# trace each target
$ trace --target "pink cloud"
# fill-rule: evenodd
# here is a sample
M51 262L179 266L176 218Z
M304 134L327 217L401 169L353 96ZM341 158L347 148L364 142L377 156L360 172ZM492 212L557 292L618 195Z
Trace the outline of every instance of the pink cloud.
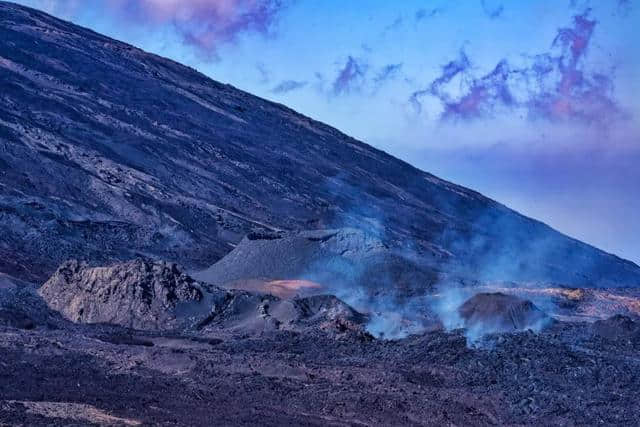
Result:
M244 32L251 32L268 33L277 15L283 7L283 1L279 0L106 0L109 9L119 16L144 25L174 25L181 35L185 43L195 47L207 56L213 55L220 44L227 43L235 41L238 35Z
M417 112L421 111L421 97L431 95L440 100L443 108L441 119L476 119L493 115L501 110L524 109L533 120L539 118L555 121L579 121L607 126L614 120L624 116L613 96L613 72L591 70L591 64L585 60L597 23L596 19L590 19L588 10L582 14L574 16L572 26L560 28L551 46L552 51L536 55L532 62L519 68L512 68L504 58L489 74L478 77L473 76L471 63L465 52L461 51L458 58L443 66L440 76L432 81L429 88L414 92L409 99ZM459 76L461 93L452 92L450 83Z
M367 68L367 65L351 56L349 56L344 66L340 71L336 79L333 84L333 88L334 94L338 95L358 89L363 82Z

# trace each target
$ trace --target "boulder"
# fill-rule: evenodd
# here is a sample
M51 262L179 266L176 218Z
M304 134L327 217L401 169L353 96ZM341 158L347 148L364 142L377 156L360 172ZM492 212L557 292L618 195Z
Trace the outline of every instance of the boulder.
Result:
M209 285L197 282L181 271L176 264L164 262L154 262L139 259L104 267L92 267L74 260L64 263L38 291L51 308L58 311L69 320L80 323L109 323L139 329L163 330L183 327L207 313L215 300L224 299L226 292Z
M636 342L640 342L640 323L636 322L627 316L617 314L607 319L599 320L593 323L592 328L594 334L611 341L618 341L622 340Z
M469 329L481 330L486 333L495 332L505 332L529 329L538 329L545 325L551 319L530 301L519 298L515 296L501 293L479 293L470 298L458 308L458 312L464 322L465 327Z

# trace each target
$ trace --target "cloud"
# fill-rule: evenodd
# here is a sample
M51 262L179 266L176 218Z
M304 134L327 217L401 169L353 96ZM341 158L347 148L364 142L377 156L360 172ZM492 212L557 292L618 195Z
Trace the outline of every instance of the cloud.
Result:
M289 0L101 0L91 1L68 0L55 2L51 0L33 0L33 5L51 13L69 19L87 10L101 10L120 25L140 25L153 28L168 25L173 26L185 44L190 45L206 57L214 57L219 46L226 43L234 42L240 34L250 32L268 34L276 18Z
M48 13L67 20L70 20L85 3L81 0L67 0L63 1L49 0L32 0L22 2L28 6L36 8Z
M434 8L430 10L424 9L420 9L416 11L415 15L415 19L418 23L419 22L425 19L432 18L442 13L444 9L440 7L438 8Z
M374 78L374 83L381 84L396 77L401 70L403 65L402 62L398 64L389 64L383 67L377 74Z
M410 97L409 101L414 110L414 112L418 115L422 113L423 107L421 100L422 97L430 94L431 93L429 89L424 89L422 90L418 90L413 92Z
M383 35L389 32L398 30L402 25L404 20L401 16L398 16L392 23L386 26L383 32Z
M444 91L443 87L457 76L466 73L471 66L469 59L464 50L460 49L458 57L443 66L439 77L432 81L429 88L415 91L410 96L409 101L417 114L421 113L423 108L421 99L425 96L430 95L437 97L442 103L446 104L451 98L448 92Z
M307 81L303 81L285 80L280 83L272 89L272 93L278 94L282 94L297 90L307 86L308 82Z
M631 11L632 7L632 1L630 0L618 0L617 5L617 11L620 15L625 17L628 16Z
M516 103L515 99L509 87L509 80L511 71L507 62L503 60L488 74L478 79L473 80L467 92L458 99L454 101L449 101L443 100L444 108L442 115L443 119L454 118L459 118L466 119L489 116L500 106L513 107Z
M363 96L375 96L382 87L387 83L396 79L402 75L403 63L391 64L387 64L379 68L371 66L364 59L348 56L347 60L340 68L336 77L331 81L327 81L321 73L315 72L316 89L321 93L331 96L339 96L354 93Z
M428 90L414 92L409 100L414 107L421 111L420 97L429 94L439 99L443 106L442 119L472 119L491 115L496 108L500 105L511 107L515 105L516 101L509 86L509 80L513 72L506 60L500 61L490 73L475 79L470 73L472 65L464 50L460 50L459 57L443 66L441 75L432 82ZM454 97L446 90L450 82L456 77L460 77L460 83L466 88L458 98Z
M442 74L432 82L429 90L433 95L443 99L448 98L448 95L442 91L442 86L449 82L458 75L465 73L470 69L471 63L463 48L459 52L459 57L451 61L442 67Z
M271 74L264 63L263 62L260 62L256 63L256 69L258 72L260 76L260 83L265 84L269 83L271 80Z
M400 75L403 65L402 63L384 65L374 73L368 73L370 66L362 59L357 59L350 55L345 64L341 68L330 89L330 94L336 96L356 92L370 96L374 96L384 84L396 78Z
M240 33L247 32L267 33L272 25L277 14L281 11L283 4L280 0L108 0L109 5L118 13L137 22L154 25L161 24L173 24L183 38L184 42L195 47L206 54L212 54L220 44L233 42Z
M496 19L500 17L504 11L504 4L493 5L487 0L481 0L481 4L483 11L488 17L492 19Z
M562 54L555 57L549 54L539 56L537 62L530 70L538 83L538 89L528 101L529 113L535 116L553 120L566 119L578 119L584 121L608 121L623 114L612 97L613 85L611 77L612 72L589 71L586 67L585 57L598 21L589 19L589 10L581 15L575 15L572 27L561 28L553 42L553 47L560 49ZM544 84L546 79L555 77L555 85L550 89Z
M531 119L543 119L551 121L579 121L585 123L595 123L605 126L613 120L624 116L613 97L612 70L592 71L586 57L597 24L596 20L590 19L588 10L582 14L574 16L572 26L560 28L552 43L550 51L530 57L522 67L512 67L506 59L502 59L489 73L479 76L473 75L471 62L464 50L460 51L458 57L442 67L440 75L431 82L428 88L414 91L408 100L418 114L422 112L422 97L431 96L439 100L442 107L441 119L446 120L465 120L489 117L501 111L520 109ZM459 85L450 84L455 79L459 79Z
M618 7L621 8L630 8L632 4L632 1L630 0L618 0Z
M368 66L364 63L351 56L349 56L345 64L340 71L333 83L333 92L335 95L339 95L357 90L359 90L364 82L366 73Z

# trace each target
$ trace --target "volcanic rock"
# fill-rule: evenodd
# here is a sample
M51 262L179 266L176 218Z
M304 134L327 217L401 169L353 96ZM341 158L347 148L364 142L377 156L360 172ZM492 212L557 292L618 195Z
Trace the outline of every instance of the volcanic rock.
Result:
M239 243L236 248L221 260L205 270L194 274L195 278L229 288L266 292L275 292L285 297L342 292L361 289L371 293L388 292L408 294L425 292L431 289L431 285L437 281L438 275L434 269L414 257L388 247L382 240L361 230L350 228L329 230L314 230L274 234L250 234Z
M219 332L236 332L244 334L264 333L280 330L299 330L311 329L334 333L347 332L363 333L367 318L334 296L324 295L284 300L272 295L233 290L224 290L208 284L196 281L184 273L173 263L149 261L138 259L105 267L92 267L74 260L64 263L38 291L52 310L57 310L68 320L78 323L105 323L143 330L187 330L200 333ZM0 310L0 321L4 314Z
M344 302L332 295L317 295L288 301L284 301L278 306L273 308L272 313L276 316L283 322L300 327L317 327L322 330L333 332L343 332L350 331L363 332L367 317L360 313Z
M49 326L53 327L62 320L59 315L48 308L46 304L37 293L37 289L34 285L11 277L6 275L0 275L0 326L22 329L33 329L42 326Z
M107 267L92 267L74 260L64 263L40 289L39 292L51 308L58 311L71 321L81 323L107 323L142 329L170 329L183 326L186 319L206 313L213 299L224 299L226 292L195 281L184 273L173 263L161 262L151 262L139 259L133 261L117 264Z
M530 301L521 299L515 296L501 293L479 293L470 298L459 307L458 311L464 322L466 328L488 332L505 332L521 330L531 328L536 329L542 326L549 320L548 316Z
M253 334L259 334L277 331L323 331L332 335L351 334L364 335L367 317L357 311L333 295L316 295L303 298L283 299L270 295L257 294L240 291L230 291L222 304L211 310L211 315L199 324L198 328L203 333L214 332L219 330Z
M609 340L617 341L620 340L627 340L640 343L640 323L633 321L630 317L618 314L607 319L595 321L592 326L593 332L597 335Z

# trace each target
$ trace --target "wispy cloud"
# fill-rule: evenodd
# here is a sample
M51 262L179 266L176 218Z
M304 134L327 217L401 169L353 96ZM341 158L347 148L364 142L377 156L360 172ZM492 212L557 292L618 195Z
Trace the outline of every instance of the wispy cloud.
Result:
M358 60L351 56L349 56L346 62L339 72L337 77L333 83L333 92L335 95L339 95L357 90L361 88L365 80L365 75L368 68L367 64L360 60Z
M461 49L457 58L449 62L442 67L441 75L433 81L430 86L430 91L433 95L445 100L449 97L447 93L442 91L442 87L458 75L465 73L470 69L471 63L463 48Z
M460 51L458 57L443 66L440 75L430 83L428 88L418 90L411 94L409 101L418 114L422 111L421 98L429 95L438 99L442 106L441 119L475 119L490 116L502 110L524 109L531 119L562 120L580 121L605 125L622 114L613 96L612 70L593 70L585 59L598 21L589 18L589 10L573 17L573 26L560 28L552 43L550 51L532 56L528 63L520 67L512 67L506 59L501 60L489 73L479 76L473 75L471 61L464 50ZM459 77L459 84L452 88L450 82Z
M206 54L214 53L220 44L234 41L239 34L245 32L252 32L267 33L277 15L283 7L283 3L278 0L108 0L109 5L118 13L137 22L148 24L173 24L182 36L185 43L193 46Z
M34 5L48 12L69 18L85 10L99 10L111 16L116 24L127 25L140 25L153 28L171 24L179 34L184 43L193 47L206 57L214 57L219 46L236 40L239 35L247 32L268 33L278 15L289 0L101 0L89 1L67 0L54 1L48 0L34 0Z
M414 110L416 114L421 114L423 110L423 107L421 99L425 96L430 94L430 89L423 89L419 90L413 92L409 98L409 101Z
M504 5L500 3L501 4L492 4L490 0L481 0L481 6L483 11L489 18L493 19L497 19L503 14L504 10Z
M284 80L272 89L272 93L278 94L282 94L297 90L303 88L308 85L308 82L306 81Z
M491 115L500 106L512 107L517 103L509 87L509 80L511 71L506 61L501 61L491 72L486 75L472 81L469 86L467 92L457 99L449 101L443 100L444 108L442 115L443 119L453 118L472 119L470 118L485 117Z
M585 121L607 121L622 114L612 95L613 84L611 77L612 71L592 71L587 69L585 57L592 40L597 21L589 18L589 10L582 14L574 17L573 27L560 28L552 46L559 49L562 53L558 56L547 54L539 56L536 63L528 70L538 83L537 89L527 104L530 113L535 117L551 119L577 119ZM553 79L553 87L546 84L549 79Z
M258 71L260 78L260 83L265 84L269 83L271 80L271 74L266 66L263 62L260 62L256 63L256 70Z
M374 83L381 84L398 76L403 66L402 62L397 64L389 64L385 66L381 69L379 71L374 78Z
M414 91L410 96L409 100L416 113L420 114L423 108L422 103L422 97L429 95L435 96L445 104L450 102L451 97L448 92L442 88L457 76L465 73L472 67L468 57L463 48L459 52L458 57L443 66L439 77L432 81L428 88Z
M404 21L403 17L399 16L392 22L392 23L386 26L383 32L383 34L394 31L398 30L402 25Z
M415 20L419 22L420 21L430 18L432 18L440 14L444 11L444 9L440 7L436 8L430 9L420 9L416 11L415 16Z

